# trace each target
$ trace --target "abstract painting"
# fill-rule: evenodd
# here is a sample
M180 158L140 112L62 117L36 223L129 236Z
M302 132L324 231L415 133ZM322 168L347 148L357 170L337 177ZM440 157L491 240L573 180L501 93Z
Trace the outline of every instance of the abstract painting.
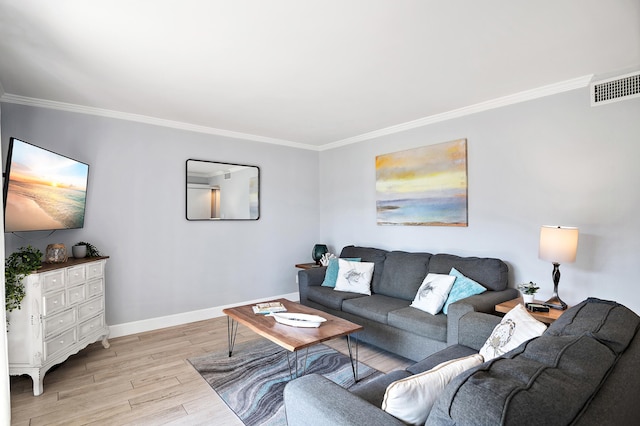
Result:
M376 193L377 221L378 225L456 226L467 226L468 221L467 208L467 159L466 138L453 141L382 155L376 157Z

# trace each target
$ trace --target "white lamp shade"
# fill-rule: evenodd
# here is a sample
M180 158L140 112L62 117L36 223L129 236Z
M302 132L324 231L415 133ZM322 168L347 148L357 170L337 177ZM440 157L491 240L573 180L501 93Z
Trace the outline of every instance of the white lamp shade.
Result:
M542 226L540 234L539 255L540 259L556 263L570 263L575 261L576 257L579 231L578 228L572 227L548 226Z

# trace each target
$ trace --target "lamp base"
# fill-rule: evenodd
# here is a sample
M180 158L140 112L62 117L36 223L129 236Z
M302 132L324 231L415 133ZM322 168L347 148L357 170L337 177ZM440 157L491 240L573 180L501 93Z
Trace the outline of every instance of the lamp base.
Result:
M566 310L567 308L567 304L560 299L557 295L554 295L554 296L545 302L543 304L548 307L553 309L562 310Z

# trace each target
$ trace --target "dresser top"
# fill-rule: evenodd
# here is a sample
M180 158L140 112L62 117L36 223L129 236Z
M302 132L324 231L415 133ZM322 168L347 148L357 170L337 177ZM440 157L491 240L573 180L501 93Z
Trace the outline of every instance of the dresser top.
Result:
M101 260L110 258L107 256L96 256L98 257L93 257L77 258L69 257L67 261L62 263L42 263L42 267L33 273L40 273L69 267L83 264Z

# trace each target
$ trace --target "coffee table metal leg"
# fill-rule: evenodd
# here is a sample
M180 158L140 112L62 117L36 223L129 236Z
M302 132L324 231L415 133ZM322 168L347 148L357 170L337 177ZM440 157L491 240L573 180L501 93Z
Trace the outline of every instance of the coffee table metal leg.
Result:
M231 357L235 343L235 341L237 333L238 326L238 322L228 316L227 318L228 322L228 339L229 357Z
M292 369L290 357L290 353L287 351L287 358L290 375L290 379L301 377L298 373L299 370L298 365L298 351L294 351L294 368ZM309 349L307 346L304 358L304 363L302 368L303 370L302 375L306 375L307 362Z
M354 338L355 342L355 364L354 359L352 351L351 339L351 335L347 335L347 342L350 359L351 364L354 378L354 382L358 382L358 342L357 333L353 333Z

